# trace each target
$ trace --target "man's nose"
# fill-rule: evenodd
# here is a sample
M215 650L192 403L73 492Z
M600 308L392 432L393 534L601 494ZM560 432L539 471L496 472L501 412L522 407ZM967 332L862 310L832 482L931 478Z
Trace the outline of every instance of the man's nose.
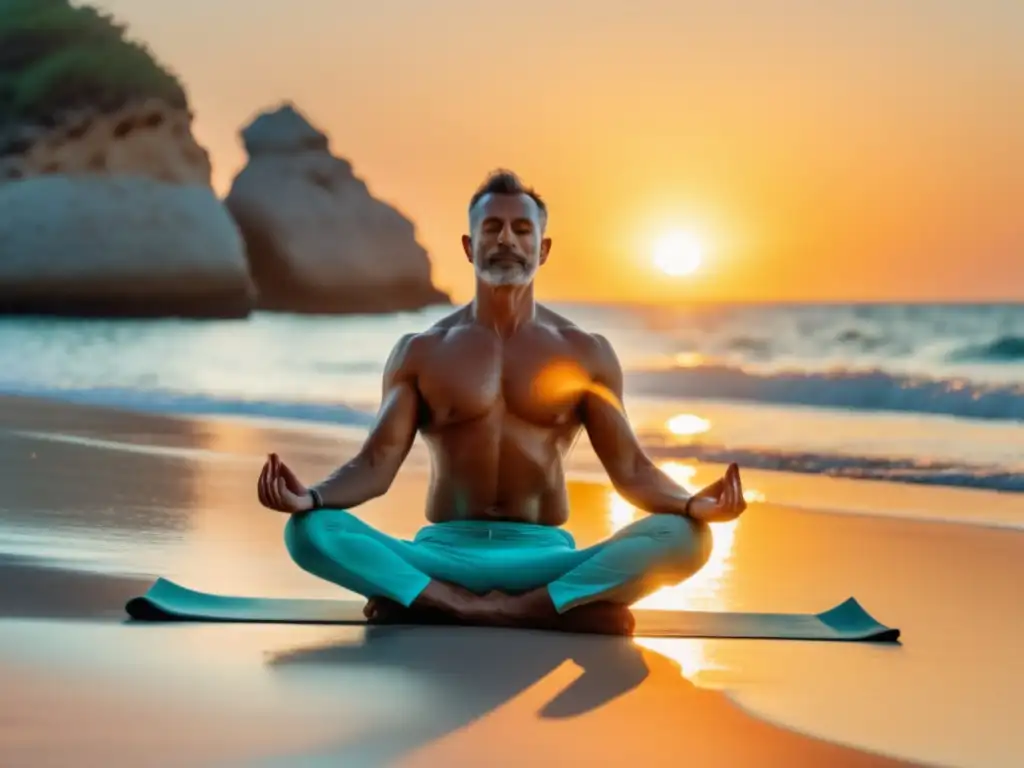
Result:
M506 224L507 225L503 226L499 233L498 240L499 243L506 244L511 242L513 238L513 234L510 225Z

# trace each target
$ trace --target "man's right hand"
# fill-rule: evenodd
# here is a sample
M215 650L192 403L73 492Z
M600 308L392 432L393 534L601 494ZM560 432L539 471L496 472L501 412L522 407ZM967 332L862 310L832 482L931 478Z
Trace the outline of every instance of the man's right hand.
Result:
M746 509L746 503L743 493L738 466L734 463L729 465L723 478L697 492L690 500L687 506L688 514L694 519L709 523L725 522L733 520L740 516Z
M260 474L257 487L258 495L261 504L273 510L292 514L309 510L314 507L313 497L309 490L299 481L295 475L279 458L276 454L272 453L268 457Z

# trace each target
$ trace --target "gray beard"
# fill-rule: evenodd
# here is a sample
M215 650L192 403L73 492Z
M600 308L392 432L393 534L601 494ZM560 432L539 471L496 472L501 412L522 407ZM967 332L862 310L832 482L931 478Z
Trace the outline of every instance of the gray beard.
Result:
M478 266L475 272L482 282L492 286L520 286L529 284L535 278L536 268L513 266Z

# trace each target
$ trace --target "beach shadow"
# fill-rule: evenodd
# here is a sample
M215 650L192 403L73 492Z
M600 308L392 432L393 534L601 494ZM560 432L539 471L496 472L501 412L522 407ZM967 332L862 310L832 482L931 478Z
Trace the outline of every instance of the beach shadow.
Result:
M493 747L497 756L524 750L524 740L540 755L552 739L561 739L559 749L586 764L665 764L713 766L754 765L830 766L834 768L884 768L914 764L823 741L762 720L737 706L720 692L700 688L682 675L678 662L625 638L471 628L369 627L363 639L283 652L271 657L268 663L281 676L300 669L317 674L322 690L337 689L357 713L365 701L375 711L358 723L339 722L339 737L299 755L291 754L259 765L392 766L422 750L432 750L426 759L449 765L453 756ZM507 728L526 725L532 708L539 721L560 721L558 729L528 727L518 737ZM445 738L468 727L483 741L458 741ZM566 661L581 669L575 679L565 672ZM381 680L379 688L367 688L367 681ZM586 716L583 727L574 719Z
M281 671L300 666L334 667L351 671L361 668L404 672L437 693L435 706L411 719L386 724L348 742L326 746L322 756L346 765L382 765L475 721L507 703L569 661L582 670L578 677L542 707L537 714L542 719L565 719L587 714L636 689L650 674L641 649L629 638L467 628L448 629L419 627L368 627L362 644L341 643L280 653L270 659L269 665Z

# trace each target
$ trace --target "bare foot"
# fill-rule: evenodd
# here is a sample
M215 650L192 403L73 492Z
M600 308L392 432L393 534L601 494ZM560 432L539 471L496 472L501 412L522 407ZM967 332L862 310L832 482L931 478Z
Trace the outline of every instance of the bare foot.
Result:
M364 608L364 614L370 624L444 624L484 626L512 626L516 622L498 608L508 596L497 593L481 596L470 593L460 594L459 588L439 582L437 587L408 607L384 597L371 598Z
M609 602L595 602L573 608L560 615L555 623L555 628L562 631L595 634L624 635L632 635L635 627L635 618L628 606Z
M375 597L368 600L363 611L364 615L370 623L379 624L389 624L400 623L408 618L409 610L400 604L387 598Z
M364 614L370 624L391 624L420 625L455 624L459 623L458 618L440 611L414 605L409 608L387 598L377 597L369 600L364 608Z
M420 623L432 623L463 624L472 623L473 608L481 598L463 587L437 580L432 580L407 610L414 611L419 618Z
M524 600L525 596L514 596L498 591L492 591L469 602L463 609L464 620L468 623L479 626L506 627L535 627L544 622L542 612L536 610L529 600Z
M556 611L546 588L521 595L510 595L499 592L492 592L479 598L470 606L468 619L470 623L488 626L529 628L593 634L632 635L636 621L628 606L609 602L598 602L582 605L560 614Z
M408 608L386 598L372 598L363 610L371 624L457 624L478 626L543 629L590 634L631 635L635 626L635 620L628 606L607 602L588 603L558 615L546 589L540 589L524 594L514 595L493 591L482 596L443 582L435 582Z

